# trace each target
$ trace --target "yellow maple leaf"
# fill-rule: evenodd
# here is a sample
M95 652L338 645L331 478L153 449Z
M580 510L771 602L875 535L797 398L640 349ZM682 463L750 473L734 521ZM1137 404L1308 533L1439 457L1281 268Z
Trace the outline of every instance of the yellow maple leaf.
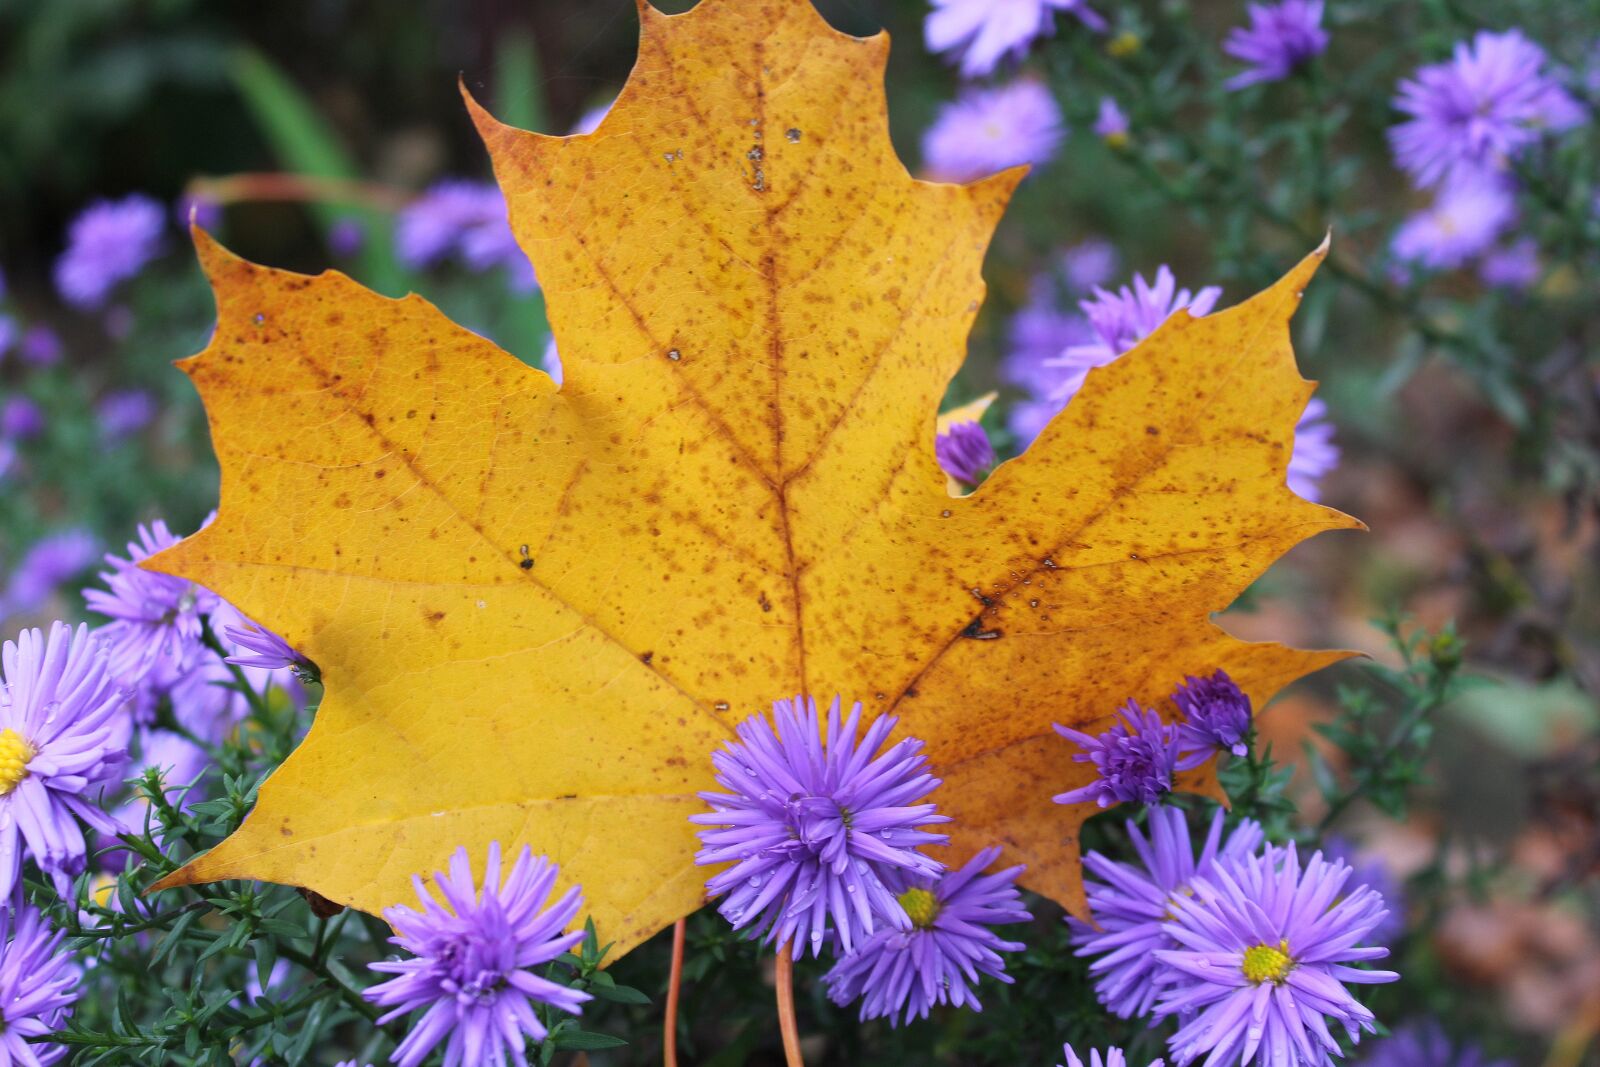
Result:
M409 876L436 868L457 845L530 844L583 886L601 937L624 951L703 902L689 816L712 783L710 754L740 720L795 692L858 698L926 741L953 836L950 863L994 842L1028 867L1025 884L1082 912L1076 830L1093 809L1050 801L1088 778L1051 722L1099 730L1126 698L1158 703L1184 675L1225 667L1259 703L1287 682L1343 655L1236 641L1208 620L1287 548L1316 531L1359 525L1285 488L1294 425L1312 389L1295 371L1286 323L1321 253L1245 305L1196 320L1181 312L1133 352L1097 372L1022 458L1002 465L975 494L953 498L933 458L934 417L981 298L980 259L1020 170L962 187L912 180L889 146L882 82L887 40L839 35L803 0L708 0L673 18L642 5L640 60L619 100L594 134L559 139L503 127L473 105L521 242L538 268L567 372L562 389L419 299L384 299L334 272L312 278L253 265L198 237L220 316L213 343L183 366L204 397L223 474L219 519L150 564L209 586L318 661L328 693L305 742L265 784L243 828L166 883L250 877L300 885L368 912L409 897ZM1184 784L1216 793L1208 769Z

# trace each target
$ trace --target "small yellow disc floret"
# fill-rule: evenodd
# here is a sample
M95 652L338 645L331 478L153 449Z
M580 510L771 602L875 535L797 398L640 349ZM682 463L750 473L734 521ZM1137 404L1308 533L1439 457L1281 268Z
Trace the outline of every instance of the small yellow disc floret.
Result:
M27 765L34 755L34 749L24 738L13 729L8 728L0 732L0 797L9 794L28 774Z
M899 895L898 900L915 926L920 929L930 926L939 912L939 902L932 892L921 888L912 888Z
M1276 948L1265 944L1259 944L1245 951L1241 966L1242 973L1251 981L1258 984L1268 981L1282 982L1294 965L1288 953L1288 943L1283 939Z

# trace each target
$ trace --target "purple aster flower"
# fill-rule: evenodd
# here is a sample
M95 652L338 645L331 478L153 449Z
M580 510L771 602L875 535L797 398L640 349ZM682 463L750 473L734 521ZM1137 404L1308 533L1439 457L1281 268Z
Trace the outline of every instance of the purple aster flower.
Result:
M1488 249L1516 217L1516 204L1509 190L1500 179L1465 178L1449 181L1438 193L1430 206L1410 216L1397 231L1392 242L1392 251L1398 259L1434 270L1454 270Z
M118 784L130 733L123 706L126 697L109 674L106 651L83 625L75 632L60 621L52 625L47 639L38 629L26 629L0 649L0 833L0 902L8 898L19 876L24 848L52 879L60 896L69 895L72 877L85 867L85 842L77 818L106 834L121 829L98 805L100 793Z
M536 285L531 265L516 243L509 225L506 205L500 189L494 183L449 179L438 182L399 214L396 231L397 254L404 264L421 270L455 256L474 271L482 271L505 265L511 276L513 288L526 292Z
M1179 727L1180 744L1185 756L1179 765L1182 770L1199 765L1216 753L1227 750L1239 758L1248 754L1247 738L1251 730L1252 704L1249 697L1235 684L1223 669L1205 677L1186 676L1185 681L1173 694L1173 699L1185 719Z
M1101 98L1096 119L1092 128L1094 133L1113 147L1119 147L1127 143L1129 136L1129 120L1113 98L1107 96Z
M825 978L830 998L841 1007L863 997L860 1016L863 1021L887 1016L893 1025L927 1017L932 1006L943 1004L983 1010L972 987L982 975L1010 984L1000 953L1022 951L1024 944L1003 940L988 927L1031 920L1014 883L1023 868L1019 866L991 874L980 873L1000 855L999 847L980 850L961 869L933 878L916 876L897 898L911 920L911 930L884 928L872 934L832 968Z
M365 234L360 222L353 218L345 217L336 220L330 228L327 238L329 248L335 257L348 259L354 257L361 251L365 238Z
M1173 918L1165 927L1181 948L1155 952L1157 959L1184 977L1164 990L1157 1014L1180 1018L1168 1047L1180 1067L1209 1052L1208 1062L1289 1064L1324 1067L1342 1053L1327 1024L1341 1025L1351 1042L1375 1028L1373 1015L1350 994L1345 984L1374 984L1398 980L1396 972L1355 968L1349 964L1387 957L1387 948L1362 944L1386 914L1382 898L1365 885L1344 893L1351 869L1315 853L1303 869L1293 843L1284 849L1268 847L1263 854L1223 859L1206 876L1193 879L1193 895L1172 899Z
M1481 1048L1467 1041L1452 1040L1437 1020L1430 1019L1412 1023L1394 1030L1390 1036L1378 1039L1372 1044L1370 1052L1360 1060L1361 1067L1513 1067L1510 1060L1488 1060Z
M1055 802L1065 804L1093 801L1103 808L1116 803L1130 802L1154 805L1171 790L1179 752L1178 727L1163 722L1158 714L1130 699L1118 713L1119 721L1100 735L1091 735L1057 724L1055 730L1083 750L1073 755L1073 762L1092 762L1099 774L1089 785L1054 796Z
M1229 55L1246 63L1251 68L1227 80L1228 89L1239 89L1255 83L1283 80L1297 67L1323 52L1328 45L1328 36L1322 27L1323 0L1283 0L1275 4L1249 4L1248 9L1250 26L1232 29L1222 48Z
M57 1031L64 1025L78 996L80 971L70 952L60 949L64 933L52 931L39 911L29 905L0 909L0 1009L0 1063L46 1067L63 1059L68 1051L67 1046L29 1041Z
M954 422L946 432L937 435L935 441L935 454L940 467L952 478L969 486L976 486L982 481L984 474L996 464L997 456L987 434L979 422L972 421Z
M1360 850L1351 842L1337 835L1329 835L1322 842L1323 851L1330 860L1344 863L1351 868L1350 884L1354 886L1367 886L1382 897L1388 908L1388 915L1369 933L1369 940L1375 943L1388 944L1404 936L1406 921L1403 882L1378 855Z
M112 620L97 632L111 650L111 671L127 688L149 688L147 682L164 689L188 671L204 653L202 617L214 613L221 602L213 593L185 579L140 569L139 562L182 540L171 533L163 520L138 527L138 541L129 543L127 560L108 553L105 559L112 569L99 575L109 589L85 589L87 608Z
M1102 1059L1102 1053L1096 1049L1090 1049L1087 1053L1088 1060L1081 1059L1069 1043L1062 1048L1066 1063L1057 1067L1127 1067L1126 1055L1120 1047L1108 1047ZM1158 1058L1150 1063L1147 1067L1164 1067L1164 1059Z
M1451 60L1422 67L1413 78L1401 82L1394 106L1411 117L1389 130L1391 143L1398 164L1423 186L1436 186L1449 177L1473 176L1499 170L1547 132L1564 130L1585 122L1585 110L1547 70L1544 50L1515 29L1500 33L1480 31L1471 42L1458 42Z
M42 606L62 582L77 576L92 564L98 552L98 543L91 533L82 528L72 528L42 537L21 558L0 595L0 617L31 612Z
M68 303L83 309L95 309L101 306L116 285L138 274L160 249L165 220L162 205L149 197L134 194L121 200L96 202L79 215L69 229L68 246L55 263L54 278L57 290Z
M310 661L292 648L279 636L250 621L241 619L238 625L225 625L222 630L227 639L237 646L233 655L226 657L227 663L267 670L291 669L301 673L311 667Z
M1322 400L1314 398L1309 401L1297 425L1290 462L1286 474L1288 488L1304 499L1315 502L1321 498L1320 480L1338 466L1341 453L1333 438L1334 426L1327 418L1327 406Z
M1530 289L1539 281L1542 269L1537 242L1531 238L1523 238L1508 245L1492 250L1484 255L1478 266L1479 279L1486 285L1495 288L1517 291Z
M1045 366L1066 347L1087 340L1089 328L1082 316L1062 310L1057 299L1057 285L1053 272L1035 277L1028 302L1019 310L1010 323L1008 351L998 370L1003 381L1023 388L1036 395L1049 391L1048 384L1058 374Z
M950 821L923 800L940 782L926 772L921 742L907 737L878 754L897 719L881 715L857 741L862 706L856 702L842 724L840 699L831 701L824 733L814 698L775 701L772 719L753 715L737 726L737 737L712 755L718 782L728 792L700 794L715 810L691 816L703 846L695 858L700 865L733 864L707 880L708 895L724 896L718 911L737 929L750 928L750 937L786 945L797 960L808 946L818 956L831 928L846 954L884 923L906 932L915 926L894 891L900 877L935 877L943 865L917 850L922 845L947 843L948 837L918 827Z
M1154 952L1179 947L1162 926L1170 917L1172 899L1191 894L1193 879L1209 875L1218 857L1244 856L1260 846L1264 835L1258 823L1244 819L1223 841L1223 812L1219 807L1214 813L1197 857L1185 814L1180 809L1162 806L1148 809L1148 837L1132 819L1124 824L1139 862L1138 866L1115 861L1093 850L1084 858L1085 884L1094 927L1069 916L1067 922L1079 957L1097 957L1089 967L1098 1000L1112 1013L1125 1020L1149 1015L1163 989L1179 978L1156 959Z
M108 392L94 407L101 437L108 441L117 441L136 433L149 424L155 416L157 409L155 398L145 389L121 389Z
M591 996L532 973L534 969L552 961L582 941L583 932L563 932L582 909L581 888L573 886L553 904L546 906L559 869L544 856L535 859L525 845L502 883L499 843L490 843L481 891L474 881L467 852L460 847L451 858L449 873L435 872L434 882L444 902L434 899L418 876L412 879L423 910L397 904L382 913L397 934L392 940L415 958L374 962L370 969L397 976L363 991L364 997L392 1010L378 1020L382 1024L426 1008L392 1056L401 1067L416 1067L443 1041L445 1067L505 1064L507 1055L520 1067L527 1067L524 1035L540 1043L548 1032L533 1009L534 1002L577 1015Z
M1107 364L1134 347L1181 308L1197 318L1209 313L1221 295L1221 287L1209 286L1196 293L1178 287L1170 267L1160 265L1153 285L1136 272L1131 286L1124 286L1113 292L1097 286L1092 299L1079 303L1093 330L1093 337L1086 342L1069 346L1047 364L1061 369L1063 375L1051 397L1065 404L1080 389L1089 371Z
M34 324L24 333L19 349L22 360L35 367L53 366L61 361L63 350L59 337L51 328L43 324Z
M1117 269L1119 260L1117 251L1111 243L1101 238L1091 237L1068 248L1061 257L1061 270L1068 287L1073 293L1084 294L1109 281Z
M1038 82L1023 80L997 89L967 89L957 100L944 106L923 139L923 159L928 172L938 181L969 182L1019 164L1041 165L1053 158L1066 132L1058 105L1047 89Z
M948 54L953 59L959 58L961 73L968 78L989 75L1007 58L1021 59L1035 40L1052 32L1055 11L1068 11L1092 29L1103 30L1106 22L1083 0L932 0L933 10L925 21L925 40L929 51Z
M16 441L32 439L42 433L47 424L43 411L31 398L15 394L0 405L0 436Z

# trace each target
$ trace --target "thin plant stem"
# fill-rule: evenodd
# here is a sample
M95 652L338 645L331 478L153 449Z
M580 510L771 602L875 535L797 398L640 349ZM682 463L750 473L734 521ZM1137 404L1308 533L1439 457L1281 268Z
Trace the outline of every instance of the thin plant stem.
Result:
M677 1043L676 1038L677 1020L683 971L686 936L686 918L679 918L674 925L669 980L666 998L663 1038L663 1067L677 1067Z
M790 943L786 942L778 949L776 960L776 1003L786 1067L804 1067L793 997L793 961Z

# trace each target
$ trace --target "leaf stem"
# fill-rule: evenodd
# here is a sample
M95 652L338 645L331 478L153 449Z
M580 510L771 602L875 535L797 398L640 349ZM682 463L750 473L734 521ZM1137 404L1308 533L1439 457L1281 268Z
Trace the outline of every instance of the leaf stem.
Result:
M786 1067L804 1067L799 1038L797 1020L793 997L793 959L790 943L786 941L777 951L775 972L776 984L776 1003Z
M686 917L680 917L674 925L671 959L663 1028L663 1067L677 1067L677 1046L676 1036L678 1011L683 972L686 935Z

